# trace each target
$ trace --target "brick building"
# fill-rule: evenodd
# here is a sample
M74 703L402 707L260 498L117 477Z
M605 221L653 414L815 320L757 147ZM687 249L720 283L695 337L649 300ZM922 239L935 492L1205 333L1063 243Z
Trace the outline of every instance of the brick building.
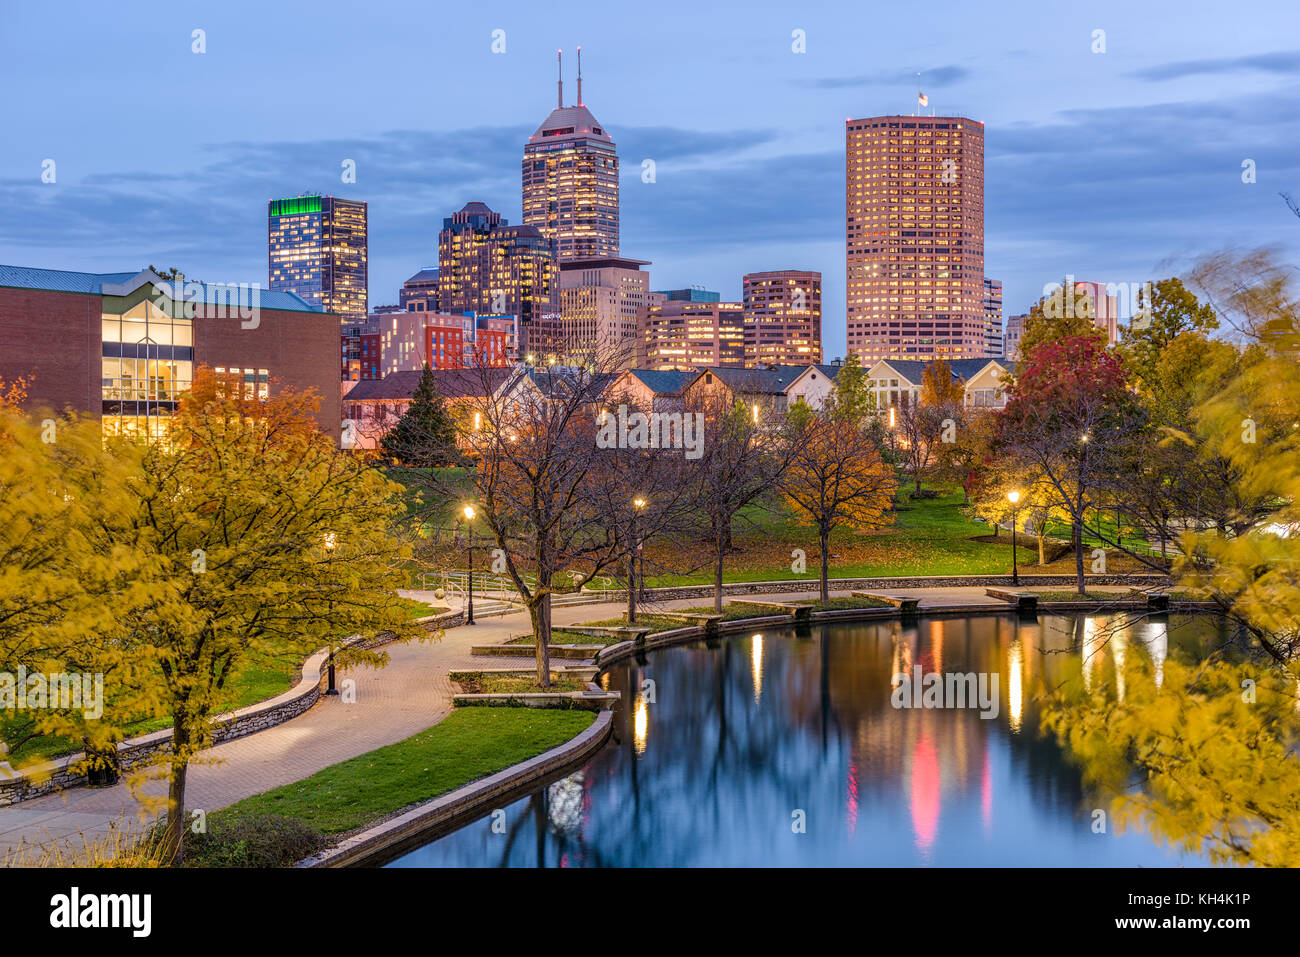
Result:
M253 287L164 279L149 271L101 274L0 265L0 378L28 380L28 407L79 411L100 417L106 433L161 435L181 393L189 389L195 368L204 365L241 380L250 394L270 395L280 388L313 389L322 399L317 421L322 431L337 437L341 421L338 390L339 319L291 293L273 292Z

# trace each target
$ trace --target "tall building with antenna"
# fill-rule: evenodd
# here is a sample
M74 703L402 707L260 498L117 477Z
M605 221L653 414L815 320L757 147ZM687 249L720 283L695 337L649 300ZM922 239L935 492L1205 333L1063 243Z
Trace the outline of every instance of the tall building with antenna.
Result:
M981 358L985 353L984 232L984 124L967 118L951 116L892 115L846 120L846 293L847 347L866 364L879 359ZM925 96L918 93L918 104L925 105Z
M557 106L529 139L522 162L522 223L534 226L554 244L560 260L619 256L619 165L614 141L582 102L581 47L578 52L577 104L566 107L563 101L562 53L556 53L560 69L557 85Z

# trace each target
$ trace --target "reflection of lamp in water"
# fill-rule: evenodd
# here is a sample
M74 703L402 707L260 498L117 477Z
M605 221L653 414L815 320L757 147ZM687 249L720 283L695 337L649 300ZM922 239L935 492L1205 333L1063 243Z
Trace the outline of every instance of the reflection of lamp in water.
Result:
M1012 731L1019 732L1021 727L1023 704L1023 692L1022 659L1023 647L1018 637L1012 640L1009 650L1008 706L1009 714L1009 724Z
M635 702L633 719L634 747L635 753L639 755L645 753L646 749L648 726L648 706L644 695L638 695Z
M1163 665L1168 653L1168 623L1163 621L1151 621L1147 623L1151 633L1147 641L1147 649L1153 663L1155 684L1158 689L1162 686L1163 676Z
M754 688L754 697L757 702L760 698L762 687L762 670L763 638L762 634L754 634L751 640L751 653Z

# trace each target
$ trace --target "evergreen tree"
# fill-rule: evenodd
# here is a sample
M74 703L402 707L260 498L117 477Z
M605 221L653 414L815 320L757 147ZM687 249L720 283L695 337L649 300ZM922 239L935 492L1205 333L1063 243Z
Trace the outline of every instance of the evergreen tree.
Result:
M431 467L451 465L461 460L456 443L456 425L437 386L431 369L426 363L411 404L394 427L382 439L381 448L385 456L407 467Z

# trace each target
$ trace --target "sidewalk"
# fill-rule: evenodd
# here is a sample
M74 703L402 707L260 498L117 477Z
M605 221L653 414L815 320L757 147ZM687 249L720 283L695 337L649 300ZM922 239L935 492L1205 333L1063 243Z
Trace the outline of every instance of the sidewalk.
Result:
M496 643L530 630L527 614L518 612L479 620L473 625L448 629L441 641L389 645L390 662L384 669L356 669L340 676L356 680L356 702L344 705L340 697L323 697L310 710L282 725L219 745L204 752L188 771L186 809L210 812L253 795L309 776L330 765L404 739L439 722L450 712L452 695L458 692L447 677L450 670L515 666L513 660L476 658L470 655L470 645ZM73 847L80 846L80 835L97 836L126 820L134 823L146 812L124 783L111 788L95 789L80 787L0 809L0 858L24 838L30 846L72 838ZM1006 608L1006 603L986 597L981 587L941 589L889 589L899 594L920 596L922 608L977 604ZM618 617L627 608L623 602L555 608L552 619L557 626ZM710 599L695 598L661 603L646 611L711 605ZM816 592L743 596L780 601L816 597ZM166 781L150 781L143 789L146 794L165 796ZM519 659L518 667L527 668L532 659Z

